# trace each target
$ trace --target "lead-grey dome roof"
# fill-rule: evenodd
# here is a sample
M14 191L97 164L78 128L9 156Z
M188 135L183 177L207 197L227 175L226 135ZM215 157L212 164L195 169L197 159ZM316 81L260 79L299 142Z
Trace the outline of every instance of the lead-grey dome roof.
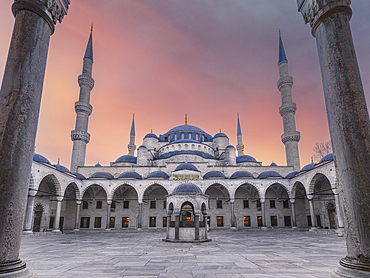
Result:
M202 192L200 188L196 185L191 183L183 183L185 184L181 184L174 189L173 194L179 194L177 193L184 194L202 194Z
M189 163L183 163L179 165L178 165L175 170L176 171L183 170L187 170L198 171L198 170L193 164Z

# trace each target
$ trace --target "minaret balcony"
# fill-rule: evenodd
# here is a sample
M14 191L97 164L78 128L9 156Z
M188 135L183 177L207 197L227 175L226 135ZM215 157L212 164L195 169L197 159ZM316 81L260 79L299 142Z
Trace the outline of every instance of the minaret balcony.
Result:
M296 109L296 104L292 102L290 103L284 104L279 107L279 110L280 114L282 117L288 113L292 113L295 114L297 107Z
M92 90L94 86L94 79L90 76L86 74L83 74L78 76L78 82L80 87L85 86L89 88L89 90Z
M75 109L76 113L84 113L88 115L89 116L91 115L92 111L92 106L90 104L83 102L78 101L76 102L75 103Z
M281 137L282 142L285 144L290 141L297 142L301 141L300 140L300 132L296 131L294 132L292 132L288 134L283 134Z
M293 84L293 79L292 77L287 75L282 77L278 80L277 84L279 91L284 90L282 89L289 87L287 88L291 88Z
M77 140L85 142L86 144L89 143L90 139L90 134L84 131L78 130L74 130L72 131L71 132L71 140L73 141L77 141Z

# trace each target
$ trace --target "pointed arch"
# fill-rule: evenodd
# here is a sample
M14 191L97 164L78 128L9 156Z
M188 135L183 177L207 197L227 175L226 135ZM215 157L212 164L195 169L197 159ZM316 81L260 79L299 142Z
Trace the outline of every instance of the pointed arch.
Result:
M206 194L207 191L210 187L219 185L226 189L226 191L228 195L229 199L230 198L233 196L228 186L220 180L216 180L218 181L211 181L213 182L205 186L203 190L204 194Z
M81 192L80 191L76 183L75 182L71 182L71 184L70 182L66 188L65 187L64 194L63 193L64 197L64 199L68 195L71 188L74 190L75 194L76 201L77 200L81 200L82 198Z
M122 191L120 193L123 193L122 190L122 187L128 187L128 189L126 190L133 189L136 194L137 198L139 197L139 193L135 186L131 183L126 181L123 182L118 184L113 187L110 194L108 195L108 199L113 199L116 193L117 194L119 189L120 190Z

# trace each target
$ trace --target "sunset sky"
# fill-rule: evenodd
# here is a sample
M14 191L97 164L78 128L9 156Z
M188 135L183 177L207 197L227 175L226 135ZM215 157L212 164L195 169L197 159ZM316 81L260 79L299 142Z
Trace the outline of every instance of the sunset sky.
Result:
M253 156L264 165L269 165L272 161L280 165L286 165L284 146L280 138L283 132L283 125L279 110L281 99L276 83L279 78L277 62L278 56L278 29L280 28L289 65L290 75L295 79L292 91L294 101L297 105L296 120L297 130L301 132L299 147L302 167L310 162L314 143L330 140L315 38L311 36L310 27L304 24L301 14L297 12L296 0L112 0L72 0L69 12L61 24L57 24L55 33L51 38L36 143L36 152L48 158L52 164L56 164L59 157L61 164L69 168L72 148L70 133L75 124L74 102L78 100L79 89L77 78L81 73L83 58L90 31L90 24L94 22L93 41L94 56L93 73L95 86L91 94L92 115L89 120L89 130L91 140L87 147L86 165L102 164L107 165L126 153L132 117L135 112L136 146L141 146L143 137L152 129L155 134L164 134L170 129L184 123L184 114L188 114L188 123L196 126L213 135L221 130L229 136L231 145L236 145L236 116L239 111L246 154ZM370 57L369 53L370 37L370 0L354 0L352 6L353 14L351 26L367 101L370 102ZM14 22L11 7L13 0L0 0L0 72L2 78Z

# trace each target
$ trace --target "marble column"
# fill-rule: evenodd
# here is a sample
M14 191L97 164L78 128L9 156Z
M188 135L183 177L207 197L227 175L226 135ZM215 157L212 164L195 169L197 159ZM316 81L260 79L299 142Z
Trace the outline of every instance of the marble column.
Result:
M106 230L110 230L110 224L111 212L111 208L112 200L108 200L107 203L107 219L106 226Z
M24 230L23 232L26 233L32 233L32 228L34 213L34 204L35 196L37 192L35 191L31 191L30 193L29 191L28 199L26 215Z
M179 240L179 230L180 220L180 216L179 214L175 214L175 240Z
M330 134L333 147L340 201L344 214L344 224L346 232L347 256L339 261L341 265L335 273L340 277L359 277L363 275L370 276L370 201L370 124L368 112L349 22L352 13L350 0L315 1L311 0L301 1L298 2L302 14L306 23L310 23L313 35L316 39L323 84Z
M262 230L266 230L267 229L266 224L265 209L265 200L260 199L262 200L260 201L261 203L262 219Z
M208 239L208 235L207 222L207 213L205 212L203 212L203 218L205 230L205 239Z
M314 196L311 195L307 196L309 204L310 212L311 222L311 226L310 231L315 231L317 229L315 213L314 212L314 208L313 197Z
M291 198L290 200L292 212L292 228L297 228L296 218L295 203L295 199Z
M60 232L59 224L60 224L61 207L62 203L62 198L61 200L58 196L57 200L57 204L56 213L55 217L54 222L53 232Z
M6 273L11 276L14 271L25 271L26 265L19 258L19 253L26 209L28 191L35 141L47 56L50 36L54 31L54 26L57 20L61 21L68 9L69 1L54 1L54 5L47 5L40 1L30 0L15 0L12 6L12 10L15 17L15 22L0 92L0 216L0 275Z
M234 200L232 200L234 199L230 200L231 210L231 229L236 229L235 217L234 206Z
M138 227L137 225L138 230L141 230L142 228L142 202L139 202L138 207Z
M74 231L79 231L80 221L80 213L81 205L82 201L78 200L77 202L76 200L76 211L75 226Z
M167 217L166 233L166 239L169 239L169 230L171 218L171 214L168 214Z
M199 240L199 220L200 216L199 214L195 214L194 216L195 220L194 218L195 222L195 240Z
M341 207L338 192L338 188L337 190L336 188L332 190L334 194L335 200L336 209L335 209L337 221L337 235L340 237L344 236L344 224L343 220L342 211Z

